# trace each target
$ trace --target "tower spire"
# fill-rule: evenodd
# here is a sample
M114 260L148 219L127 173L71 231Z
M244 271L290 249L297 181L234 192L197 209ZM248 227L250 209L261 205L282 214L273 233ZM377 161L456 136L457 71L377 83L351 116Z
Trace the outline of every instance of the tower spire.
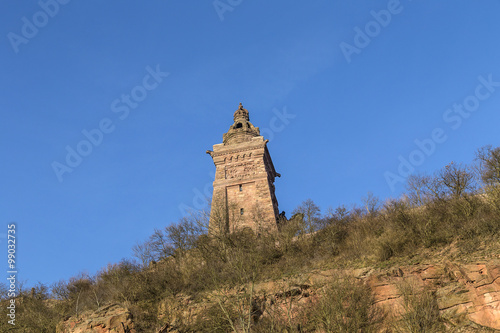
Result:
M238 109L234 113L233 118L234 122L229 129L227 133L223 134L223 141L224 145L236 144L251 140L252 137L260 136L260 132L258 127L253 126L249 119L249 114L248 110L243 107L242 103L240 103Z

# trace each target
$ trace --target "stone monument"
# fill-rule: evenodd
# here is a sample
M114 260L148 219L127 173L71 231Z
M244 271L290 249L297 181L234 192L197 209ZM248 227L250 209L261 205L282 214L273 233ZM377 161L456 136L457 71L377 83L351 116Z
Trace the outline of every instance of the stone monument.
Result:
M249 112L240 104L234 115L234 121L227 133L223 134L223 143L213 145L213 151L206 151L211 155L216 168L215 179L213 183L213 193L209 229L216 231L232 232L239 229L248 228L259 234L262 230L277 231L279 219L278 203L275 194L274 180L281 175L276 172L267 147L268 140L264 139L260 134L259 128L252 125L249 118Z

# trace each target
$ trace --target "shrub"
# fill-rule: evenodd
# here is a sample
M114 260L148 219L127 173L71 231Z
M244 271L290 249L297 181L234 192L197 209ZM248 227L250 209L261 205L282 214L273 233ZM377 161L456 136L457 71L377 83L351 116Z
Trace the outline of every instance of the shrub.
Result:
M500 147L494 148L491 146L486 146L479 149L476 154L476 160L478 163L478 167L481 178L484 183L489 185L494 184L500 184Z
M418 290L418 288L408 283L403 283L399 286L399 290L403 299L403 312L395 328L397 332L423 333L442 332L444 331L444 326L440 315L435 293L429 289L425 288Z
M218 304L214 304L201 313L198 317L196 322L193 327L188 328L186 331L203 332L212 332L217 333L236 332L234 324L236 322L237 318L236 312L232 306L228 306L222 305L225 307L223 308Z
M7 322L11 319L7 315L9 312L8 306L10 305L10 301L6 299L0 301L0 314L2 318L0 322L0 332L7 332L44 333L50 333L55 332L57 323L61 320L61 316L55 311L53 304L54 301L48 300L48 288L42 284L37 284L30 292L22 291L15 299L16 312L15 315L15 327Z
M352 277L346 276L339 276L327 286L316 305L310 309L309 318L311 319L310 324L316 330L331 332L376 332L384 316L382 312L373 305L373 296L369 287L361 282Z

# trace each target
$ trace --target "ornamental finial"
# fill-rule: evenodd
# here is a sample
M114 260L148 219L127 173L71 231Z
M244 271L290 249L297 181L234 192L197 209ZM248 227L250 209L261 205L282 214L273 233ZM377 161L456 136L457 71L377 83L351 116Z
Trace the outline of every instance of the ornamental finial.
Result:
M244 109L242 103L239 103L239 106L237 110L235 111L234 116L234 120L236 123L238 119L243 120L249 121L249 115L248 110Z

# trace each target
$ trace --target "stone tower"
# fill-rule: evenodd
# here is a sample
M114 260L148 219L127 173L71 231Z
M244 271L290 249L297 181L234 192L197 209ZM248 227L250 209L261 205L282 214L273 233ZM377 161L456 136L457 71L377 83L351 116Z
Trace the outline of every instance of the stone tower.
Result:
M207 151L211 156L216 167L215 179L213 185L213 193L210 220L210 230L231 231L247 227L258 233L264 229L272 231L277 230L279 213L274 184L275 177L281 177L275 170L267 146L268 140L264 140L260 133L259 128L252 125L249 118L249 112L240 104L234 115L234 121L227 133L223 134L223 143L215 144L212 151Z

